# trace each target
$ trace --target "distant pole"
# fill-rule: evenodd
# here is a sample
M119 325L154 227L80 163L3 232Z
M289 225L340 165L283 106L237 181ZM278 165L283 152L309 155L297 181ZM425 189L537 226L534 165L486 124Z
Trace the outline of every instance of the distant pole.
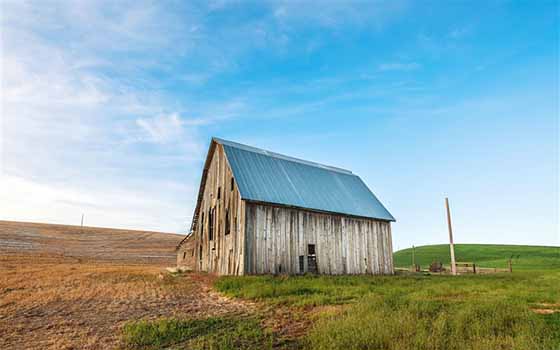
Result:
M457 274L456 270L456 266L454 248L453 237L452 228L451 217L448 198L446 196L445 201L446 209L449 235L450 245L451 265L451 269L452 275L456 275Z
M84 219L84 215L82 212L81 223L81 231L83 234L83 227Z
M413 244L412 249L412 258L413 266L414 270L416 270L415 255L415 247Z

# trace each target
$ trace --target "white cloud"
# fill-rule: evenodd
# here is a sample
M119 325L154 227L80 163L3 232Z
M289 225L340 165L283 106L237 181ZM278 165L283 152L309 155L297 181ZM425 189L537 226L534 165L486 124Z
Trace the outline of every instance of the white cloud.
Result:
M176 231L185 228L192 211L189 199L195 197L196 175L175 169L173 165L181 164L180 169L198 164L202 142L194 126L185 125L179 114L186 106L172 102L156 89L146 89L143 74L130 73L138 68L151 66L152 62L145 59L151 51L166 52L173 46L181 53L188 47L189 40L178 46L173 40L184 28L155 4L82 2L63 3L54 1L37 3L11 2L2 4L2 91L1 140L2 152L0 196L0 218L70 223L82 211L86 210L97 225L159 229ZM156 143L146 152L130 138Z

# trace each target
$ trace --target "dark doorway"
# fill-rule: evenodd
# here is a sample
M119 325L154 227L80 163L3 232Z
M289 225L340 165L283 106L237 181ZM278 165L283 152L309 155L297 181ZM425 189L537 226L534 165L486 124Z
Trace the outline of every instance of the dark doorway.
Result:
M308 244L308 258L307 256L308 264L308 272L310 273L317 274L318 270L316 258L316 252L315 245L313 244Z
M200 244L199 247L199 270L202 270L202 261L203 263L202 256L202 244Z
M211 242L214 238L214 214L215 210L214 208L210 208L208 214L209 227L208 231L209 239Z

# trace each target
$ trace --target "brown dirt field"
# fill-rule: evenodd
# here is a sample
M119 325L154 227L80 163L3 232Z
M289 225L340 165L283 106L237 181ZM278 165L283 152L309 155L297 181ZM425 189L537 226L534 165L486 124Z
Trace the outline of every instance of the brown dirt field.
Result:
M118 347L120 327L128 320L151 319L162 317L177 317L186 318L253 313L255 304L227 299L211 290L212 276L200 274L185 274L174 276L163 272L163 267L175 264L174 248L183 236L151 232L89 228L55 225L21 223L0 221L0 349L105 349Z
M135 264L147 264L161 266L175 265L175 247L184 236L180 235L156 232L88 227L18 222L0 221L0 254L33 255L37 254L70 258L78 262L87 260L102 261L114 263Z

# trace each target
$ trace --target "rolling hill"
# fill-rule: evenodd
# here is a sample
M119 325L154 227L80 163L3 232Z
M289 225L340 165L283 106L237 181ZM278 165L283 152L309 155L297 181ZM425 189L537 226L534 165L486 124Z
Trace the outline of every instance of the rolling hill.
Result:
M175 264L175 246L183 239L182 235L157 232L93 227L85 227L65 225L6 221L0 221L0 255L32 255L35 259L40 256L58 256L80 260L110 261L114 262L138 264L151 264L167 266Z
M482 267L489 267L506 268L508 259L512 258L513 270L545 270L556 269L560 270L560 247L542 246L504 245L480 244L455 244L455 254L457 262L473 262ZM423 268L427 268L432 261L439 261L447 265L450 263L450 256L449 245L445 244L433 245L420 246L415 248L415 255L416 263ZM395 267L410 267L412 264L412 248L407 248L394 253L394 261Z

